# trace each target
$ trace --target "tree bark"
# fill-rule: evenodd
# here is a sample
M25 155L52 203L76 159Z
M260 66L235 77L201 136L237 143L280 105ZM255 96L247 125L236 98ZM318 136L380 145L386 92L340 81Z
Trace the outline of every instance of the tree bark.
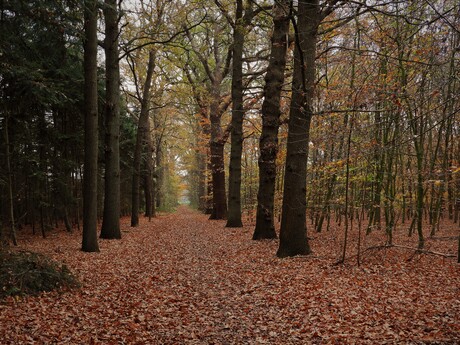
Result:
M243 49L245 38L244 32L245 28L243 18L243 0L237 0L236 9L236 17L233 38L233 55L232 88L232 115L231 148L229 170L228 217L226 227L242 227L241 212L241 164L243 140L243 119L244 115L243 102Z
M85 134L84 145L85 149L84 166L83 195L83 229L82 250L86 252L99 252L97 236L97 180L98 176L97 172L98 148L98 112L97 99L98 95L97 88L97 2L94 0L86 0L84 3L85 8L84 12L85 20L84 25L85 29L84 46L84 66L85 86L84 90L85 110Z
M290 115L288 126L288 133L285 176L279 248L277 252L277 257L283 257L311 254L306 232L306 172L308 156L309 135L313 106L315 79L316 38L317 30L320 20L319 1L303 1L298 3L298 20L296 32L296 45L294 53L294 69Z
M104 201L103 219L100 237L108 239L121 239L120 222L120 168L119 145L120 121L120 91L119 87L120 81L118 43L118 21L117 0L105 0L104 13L106 28L104 45L106 60L106 93L105 116L105 178Z
M143 89L143 93L141 103L141 108L138 123L138 128L136 136L136 144L134 153L133 166L132 189L132 201L131 222L131 226L135 227L139 225L140 190L141 163L142 159L142 153L146 144L147 136L150 136L149 113L150 91L154 67L155 67L155 53L153 50L149 52L149 59L146 78ZM152 160L151 153L150 157L146 157L146 160ZM147 204L146 206L146 214L147 212Z
M260 149L259 166L259 185L257 199L258 203L257 205L256 224L253 236L253 240L277 238L274 225L274 202L276 175L276 161L278 150L278 135L279 127L281 90L284 82L284 75L286 64L286 57L288 42L287 37L289 32L290 12L290 6L292 6L292 1L288 0L283 0L275 3L274 12L274 26L271 47L271 51L269 63L265 79L264 96L264 100L262 106L262 131L259 144Z
M223 139L223 135L221 125L221 119L223 111L220 105L221 99L220 90L222 78L217 71L212 85L210 111L210 121L211 125L210 132L210 167L212 178L212 203L213 207L210 219L217 220L227 218L227 206L225 184L224 149L225 142Z

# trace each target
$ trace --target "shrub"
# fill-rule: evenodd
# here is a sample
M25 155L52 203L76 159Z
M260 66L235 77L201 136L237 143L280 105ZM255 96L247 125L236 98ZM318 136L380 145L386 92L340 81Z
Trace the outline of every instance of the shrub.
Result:
M14 252L10 251L0 251L0 298L16 295L34 295L44 291L50 291L58 289L71 288L79 287L79 283L67 267L66 265L57 263L44 255L27 251Z

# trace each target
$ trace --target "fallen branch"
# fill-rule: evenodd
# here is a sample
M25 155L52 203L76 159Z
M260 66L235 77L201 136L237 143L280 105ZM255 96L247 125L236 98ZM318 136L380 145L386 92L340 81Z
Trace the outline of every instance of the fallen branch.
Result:
M413 250L417 253L421 253L425 254L436 255L448 258L452 257L456 257L456 255L451 254L447 254L433 251L421 249L419 249L407 246L399 245L393 245L393 247L411 250Z
M445 241L450 240L458 240L458 236L445 236L441 237L430 237L429 240L447 240Z
M433 251L415 248L407 246L401 245L394 245L396 244L390 245L386 244L386 245L375 246L371 247L365 249L364 252L371 250L376 250L394 248L399 248L403 249L412 250L416 253L427 254L440 256L448 258L453 258L457 256L452 254L447 254Z

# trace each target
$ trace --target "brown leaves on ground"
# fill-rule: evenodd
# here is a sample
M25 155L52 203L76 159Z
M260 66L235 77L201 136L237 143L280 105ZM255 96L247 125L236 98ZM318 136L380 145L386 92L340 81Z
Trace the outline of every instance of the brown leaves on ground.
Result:
M101 253L88 254L80 251L80 234L55 233L47 239L30 238L22 247L47 254L57 260L64 261L83 283L82 289L61 293L54 292L21 299L9 298L0 305L0 343L5 344L392 344L458 344L460 337L460 267L454 259L419 254L400 248L370 250L363 254L363 264L358 268L350 249L350 258L345 265L334 265L340 252L340 229L314 235L311 244L314 254L310 256L282 259L275 258L278 241L251 241L253 227L238 229L225 228L224 221L208 221L206 217L182 207L177 213L142 222L139 228L129 228L128 219L123 219L123 240L100 240ZM454 251L455 241L432 240L436 250ZM367 248L373 238L377 241L379 235L373 234L364 239ZM355 248L357 243L350 241L350 248Z

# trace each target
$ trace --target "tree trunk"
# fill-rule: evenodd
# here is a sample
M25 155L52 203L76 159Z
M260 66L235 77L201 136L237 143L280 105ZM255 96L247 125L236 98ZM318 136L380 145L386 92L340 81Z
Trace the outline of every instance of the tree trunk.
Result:
M150 91L154 67L155 67L155 51L149 51L149 59L146 78L143 89L143 93L141 103L141 108L138 123L138 128L136 136L136 144L134 152L132 186L132 199L131 222L131 226L135 227L139 225L140 190L140 182L141 168L142 154L148 136L150 136L149 113ZM152 157L150 153L150 157L146 157L146 160L152 160ZM146 213L147 211L147 204L146 206Z
M85 29L84 46L84 66L85 86L84 90L85 110L85 134L84 145L85 149L84 166L83 197L83 229L82 250L86 252L99 252L97 236L97 186L98 172L97 168L98 152L98 112L97 99L98 95L97 88L97 2L94 0L85 0L85 20L84 25Z
M221 120L222 113L220 110L220 88L221 78L216 78L212 92L212 99L210 109L210 119L211 123L210 138L210 157L212 181L212 201L213 209L210 218L214 220L223 219L227 219L227 207L225 185L224 149L225 142L222 137Z
M210 219L217 220L222 219L226 219L227 215L227 206L226 202L225 181L224 158L224 143L217 141L215 142L211 142L211 159L212 181L212 189L213 207Z
M286 64L286 55L288 43L287 38L289 31L289 20L290 8L292 1L288 0L284 0L275 3L274 12L274 26L271 47L271 52L268 69L265 79L264 100L262 107L262 131L259 145L260 149L259 166L259 186L257 199L258 203L257 205L256 224L253 236L253 240L264 239L277 238L274 225L274 204L276 173L276 161L278 149L278 136L280 112L280 102L282 86L284 82L284 75Z
M285 176L279 248L277 252L277 257L283 257L311 254L306 232L306 172L308 156L309 135L311 119L313 112L313 104L315 76L316 39L319 22L319 5L318 0L304 1L298 3L298 27L296 31L296 45L294 55L294 71L292 87L292 94L288 132Z
M120 92L119 88L120 80L119 64L118 43L118 21L117 0L105 0L104 13L106 28L106 35L104 44L106 60L106 93L105 116L105 178L104 201L103 219L100 237L108 239L121 239L120 222L120 168L119 145L120 121Z
M241 168L243 137L243 119L244 115L243 102L243 49L245 38L245 28L243 20L243 0L236 0L236 11L235 25L233 37L233 61L232 84L232 114L231 149L229 169L228 216L226 227L242 227L241 212Z

